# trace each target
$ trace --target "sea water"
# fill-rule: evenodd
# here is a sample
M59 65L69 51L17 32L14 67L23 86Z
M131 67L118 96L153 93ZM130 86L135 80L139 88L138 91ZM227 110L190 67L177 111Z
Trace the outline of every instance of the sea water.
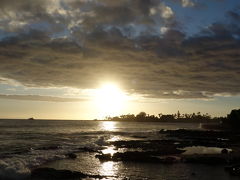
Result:
M31 169L48 164L50 167L74 170L90 174L97 174L109 176L116 177L120 179L127 177L131 179L179 179L187 179L192 170L199 166L184 167L188 165L181 165L177 164L172 166L138 163L105 162L103 163L96 159L93 154L89 153L82 154L77 160L70 160L65 158L67 153L78 152L80 148L88 148L94 150L101 150L105 148L109 141L124 140L128 140L141 138L150 139L161 139L161 135L157 132L162 129L177 129L181 128L190 129L201 129L200 125L196 123L170 123L148 122L125 122L103 121L88 121L56 120L0 120L0 177L9 178L21 179L29 176ZM211 174L215 176L214 171L219 175L218 168L211 168ZM203 166L199 169L204 170L207 166ZM227 177L220 173L220 177Z

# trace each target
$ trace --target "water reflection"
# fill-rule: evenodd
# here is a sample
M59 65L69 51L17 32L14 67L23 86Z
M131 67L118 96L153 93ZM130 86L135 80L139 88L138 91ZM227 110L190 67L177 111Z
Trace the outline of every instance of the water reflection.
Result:
M113 142L122 140L123 139L118 136L114 136L112 137L106 141L110 142Z
M118 151L114 149L114 146L109 146L111 147L107 147L107 149L102 150L102 153L105 154L111 154L111 156L114 156L112 155Z
M116 176L118 171L118 166L119 166L117 162L109 161L107 162L102 163L101 170L100 169L101 173L102 174L106 176Z
M108 131L114 131L116 128L116 122L110 121L104 121L103 123L102 121L102 126L103 130Z

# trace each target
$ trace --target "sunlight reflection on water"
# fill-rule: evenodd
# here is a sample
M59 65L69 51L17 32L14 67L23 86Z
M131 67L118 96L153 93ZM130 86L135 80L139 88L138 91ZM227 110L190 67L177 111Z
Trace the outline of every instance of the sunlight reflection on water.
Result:
M118 170L118 163L111 161L106 162L102 163L101 169L100 170L101 174L108 176L115 176L117 174Z
M106 131L114 131L116 128L116 123L118 122L109 121L105 121L107 122L102 122L102 129Z
M106 141L110 142L119 141L123 139L118 136L114 136L112 137Z
M109 146L111 147L107 147L107 149L102 150L102 153L105 154L111 154L111 156L114 156L112 155L118 151L114 149L114 146Z

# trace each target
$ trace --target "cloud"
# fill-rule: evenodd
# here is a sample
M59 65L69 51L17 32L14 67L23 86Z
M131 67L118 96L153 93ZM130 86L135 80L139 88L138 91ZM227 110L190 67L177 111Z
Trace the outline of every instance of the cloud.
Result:
M191 7L195 6L195 3L190 0L182 0L182 6L185 7Z
M107 0L98 0L90 1L80 0L82 1L74 0L38 0L34 1L26 0L18 1L10 0L8 1L4 0L0 2L0 29L13 32L17 32L27 27L37 25L44 25L48 27L49 31L61 31L66 28L73 32L75 28L89 31L93 30L96 26L117 25L122 25L134 22L137 24L142 23L154 23L154 19L149 16L150 9L157 7L157 12L161 15L158 20L171 18L174 14L170 7L167 6L163 3L157 0L122 0L115 2Z
M236 20L240 20L240 15L236 12L233 11L229 11L228 14L229 16Z
M167 6L166 7L163 3L162 6L161 4L159 8L161 11L161 16L164 18L168 19L173 17L174 15L174 14L171 8Z
M206 6L203 0L201 3L201 1L191 0L169 0L175 3L179 4L184 8L192 8L190 7L194 8L198 8L201 7L201 8Z
M170 7L165 5L164 3L160 4L159 3L158 7L154 7L150 8L150 15L153 15L160 14L162 18L167 19L172 18L174 15L174 13Z
M1 19L0 24L0 28L9 31L16 31L24 26L29 24L30 23L40 21L50 17L48 16L52 11L53 13L53 7L56 7L56 3L53 3L58 1L53 1L53 0L48 2L45 0L41 1L37 0L33 3L29 0L18 1L10 0L8 1L4 0L0 2L0 15Z
M161 33L164 34L169 30L167 27L161 27L160 30Z
M188 37L184 31L177 27L176 15L171 7L158 0L140 0L132 1L128 0L112 1L108 0L90 1L85 0L77 1L29 1L25 0L20 2L16 1L0 1L1 30L12 31L16 35L3 39L0 43L0 76L6 78L15 80L29 87L73 87L83 89L97 88L100 82L114 81L120 84L128 93L139 93L147 97L162 98L210 98L217 94L230 94L235 95L240 93L239 76L240 67L239 58L240 41L232 35L240 32L236 26L217 23L213 23L198 34ZM184 7L192 6L192 1L181 1ZM10 22L22 22L23 24L13 26ZM238 16L231 14L236 18Z
M99 82L106 81L116 81L123 84L126 89L134 89L135 92L157 97L203 97L203 92L213 93L235 93L240 92L239 79L239 41L231 37L219 37L218 35L211 37L204 36L185 39L183 33L176 31L168 31L163 38L157 37L149 37L143 36L137 39L127 39L118 31L112 31L106 32L102 30L89 34L86 38L85 48L80 46L75 42L64 39L58 39L54 40L41 38L41 41L37 38L30 39L26 34L21 40L11 39L7 40L0 45L0 57L1 63L0 68L1 76L8 78L17 80L27 86L65 86L81 88L93 88L97 87ZM186 92L191 92L196 95L191 96L190 93L174 94L173 92L179 90ZM31 35L30 37L38 37L38 35ZM18 56L13 56L13 54L18 54ZM167 94L163 92L171 92Z
M32 95L12 95L0 94L0 99L5 99L16 100L33 101L39 101L56 102L77 102L86 101L86 99L74 98L66 98L58 97L48 96Z

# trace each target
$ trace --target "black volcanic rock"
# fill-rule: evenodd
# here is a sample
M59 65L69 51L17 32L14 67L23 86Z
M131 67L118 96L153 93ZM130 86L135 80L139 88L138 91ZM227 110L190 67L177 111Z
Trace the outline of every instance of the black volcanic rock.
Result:
M66 155L68 158L72 159L76 159L77 157L77 155L73 153L70 153Z
M228 154L228 150L226 149L222 149L221 152L223 154Z
M31 180L79 180L85 178L93 178L98 179L109 178L110 176L91 175L85 174L77 171L65 170L59 170L52 168L39 168L32 170L31 175Z
M226 158L222 156L212 155L190 155L192 156L184 157L184 162L187 163L194 163L207 164L211 165L220 164L227 164L228 162Z
M99 151L86 147L81 147L83 148L78 148L79 151L84 152L97 152Z
M95 157L99 159L101 161L111 161L112 159L112 158L111 154L97 154Z
M126 162L130 161L135 162L143 162L162 163L174 163L180 161L174 156L168 156L164 157L160 155L162 154L156 151L147 151L143 152L133 151L127 151L129 152L124 152L122 153L118 152L114 154L111 157L111 154L99 154L95 156L97 158L102 161L122 161Z
M111 142L111 144L118 148L125 148L140 149L144 151L153 151L158 152L158 155L165 155L180 154L186 150L181 150L176 148L178 148L178 145L174 144L176 141L172 140L136 140L132 140L130 141L119 141Z
M36 179L56 180L61 179L72 179L77 178L79 179L88 177L87 175L80 172L73 171L67 170L57 170L53 168L40 168L32 170L31 174L31 178Z
M231 175L236 176L240 176L240 164L238 165L231 166L229 167L225 167L225 170L231 174Z
M36 150L56 150L60 148L61 147L57 145L54 145L50 146L45 146L37 148Z

